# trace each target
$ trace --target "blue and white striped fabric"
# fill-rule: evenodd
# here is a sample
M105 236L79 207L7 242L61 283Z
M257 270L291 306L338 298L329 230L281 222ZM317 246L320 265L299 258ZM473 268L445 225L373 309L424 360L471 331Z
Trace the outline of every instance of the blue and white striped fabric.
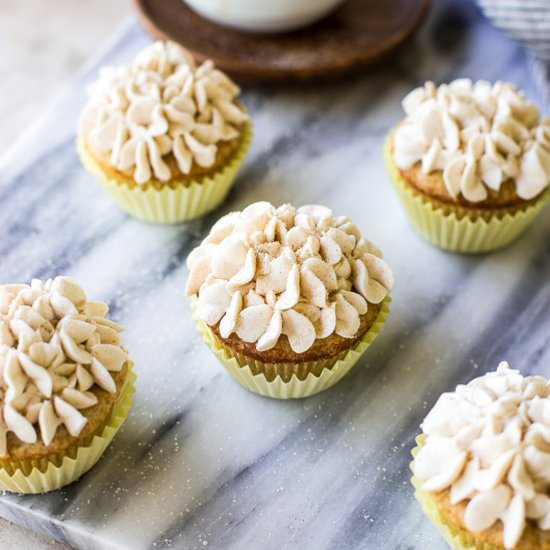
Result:
M485 14L494 24L498 28L504 31L528 49L530 62L536 82L546 102L550 104L550 0L476 0Z

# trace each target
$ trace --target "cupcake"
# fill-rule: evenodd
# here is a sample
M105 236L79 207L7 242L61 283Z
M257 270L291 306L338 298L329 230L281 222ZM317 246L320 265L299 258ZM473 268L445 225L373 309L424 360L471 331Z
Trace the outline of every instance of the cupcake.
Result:
M250 143L251 129L248 115L237 100L240 90L225 74L215 68L210 60L198 66L189 52L174 42L156 42L139 53L128 66L102 68L99 78L89 89L89 99L80 118L78 133L78 150L84 166L95 175L102 186L126 212L146 221L162 223L179 223L201 216L215 208L222 202L233 182Z
M232 376L243 385L256 393L278 398L305 397L329 388L347 373L378 334L388 312L388 294L393 284L393 275L378 249L361 235L357 227L346 217L335 217L327 207L313 205L296 208L288 204L276 208L266 201L250 205L241 212L233 212L221 218L200 245L192 251L187 260L189 272L185 293L194 300L194 315L203 338Z
M550 549L550 383L541 376L523 376L503 361L496 371L475 379L466 385L459 385L454 392L443 394L422 424L422 435L417 439L419 446L413 453L414 459L412 466L417 497L431 520L436 524L451 546L456 549L502 550Z
M535 105L530 102L511 84L498 82L493 85L485 81L472 82L466 78L436 87L431 81L411 92L401 102L407 117L391 132L386 144L385 160L402 202L414 228L429 241L446 250L469 253L484 252L503 247L519 236L550 198L550 119L541 117Z
M29 284L7 284L0 287L0 489L20 493L42 493L56 489L76 480L97 462L128 414L133 386L132 364L120 342L121 326L105 317L109 308L104 303L88 301L82 288L70 277L57 277L44 282L35 279Z

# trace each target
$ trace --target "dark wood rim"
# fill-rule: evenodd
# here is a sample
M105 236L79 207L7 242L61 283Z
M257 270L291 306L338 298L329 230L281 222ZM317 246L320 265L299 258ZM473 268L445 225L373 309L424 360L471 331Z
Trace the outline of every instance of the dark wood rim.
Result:
M246 81L268 81L290 79L304 79L335 76L366 66L376 61L404 42L419 26L425 18L429 10L430 0L417 0L418 6L413 17L408 18L406 27L391 31L388 35L387 40L380 41L378 45L363 51L359 49L352 55L346 57L336 56L320 64L297 68L281 67L256 63L245 58L239 58L234 55L225 55L221 52L215 56L204 53L188 44L181 44L189 49L199 62L211 57L218 67L227 72L234 77ZM133 0L140 22L146 31L155 39L180 41L177 36L172 36L164 30L150 17L147 5L150 0ZM192 11L193 16L209 25L213 25L194 12L180 0L182 10ZM267 35L246 33L251 42L256 38L260 45ZM221 26L216 26L216 31L220 33L236 31L226 29ZM273 37L278 35L269 35Z

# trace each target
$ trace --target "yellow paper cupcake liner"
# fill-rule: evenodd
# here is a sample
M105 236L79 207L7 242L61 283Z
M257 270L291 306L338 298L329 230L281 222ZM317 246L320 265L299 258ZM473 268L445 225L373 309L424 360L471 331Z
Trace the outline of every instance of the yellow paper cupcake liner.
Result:
M385 146L384 155L386 167L391 177L409 219L415 230L431 243L445 250L463 253L480 253L487 252L501 248L511 243L524 231L542 209L550 200L550 187L536 201L513 213L507 213L500 217L496 215L488 220L481 217L474 219L466 216L459 219L454 212L446 212L421 194L412 189L401 174L392 157L391 141L388 137Z
M133 365L129 363L129 370L119 396L100 434L94 436L89 444L68 450L65 456L59 461L49 461L45 459L22 461L16 469L12 472L0 467L0 489L16 493L34 494L44 493L58 489L75 481L87 472L97 463L127 417L132 404L132 395L135 391L134 382L136 377L133 371Z
M372 326L355 347L346 353L329 368L323 368L319 377L311 373L302 381L294 374L287 383L279 376L270 382L263 374L253 374L251 367L247 363L239 361L229 348L220 344L209 326L194 316L198 330L204 341L232 377L242 386L255 393L268 397L279 399L294 399L308 397L328 389L342 379L353 367L378 335L388 315L390 298L388 296L383 303L377 318ZM312 367L317 363L312 361ZM288 365L280 364L282 368ZM291 368L292 364L287 366Z
M242 139L239 148L229 163L212 176L202 178L184 185L166 186L159 190L150 186L144 189L138 186L130 188L123 182L117 180L106 174L95 160L86 150L81 135L77 140L77 147L82 163L97 179L102 188L108 192L122 210L135 217L148 222L170 224L186 222L204 215L213 210L222 203L235 180L238 170L244 159L250 145L252 137L252 126L248 121L244 126Z
M413 475L411 482L415 489L415 497L420 504L425 514L435 526L440 534L453 550L503 550L503 546L497 546L488 543L477 541L472 534L465 530L457 529L445 522L437 507L434 499L429 493L422 490L420 481ZM417 446L412 451L413 460L424 444L426 439L424 434L420 434L416 439ZM414 459L410 466L414 475Z

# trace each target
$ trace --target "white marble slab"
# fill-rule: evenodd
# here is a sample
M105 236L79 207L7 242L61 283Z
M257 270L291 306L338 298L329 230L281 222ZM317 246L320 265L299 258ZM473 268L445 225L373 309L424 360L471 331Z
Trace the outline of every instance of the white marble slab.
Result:
M446 547L416 505L409 482L409 452L421 420L440 392L494 367L503 358L524 371L550 374L549 314L550 222L547 209L523 238L506 250L489 256L469 257L446 254L423 242L408 226L383 167L381 152L385 133L400 117L399 100L411 87L425 79L446 80L459 76L515 81L537 100L522 52L483 21L474 5L463 0L438 0L426 28L406 48L367 75L337 83L246 90L244 100L255 122L255 139L250 156L228 201L216 213L182 227L159 227L132 220L120 212L81 168L74 149L74 125L83 101L83 85L97 71L95 67L81 77L38 126L0 162L0 281L11 281L69 273L82 281L90 295L110 302L113 316L128 327L125 341L137 366L138 389L131 417L101 462L78 483L46 496L1 496L0 515L81 548L283 549L442 549ZM301 203L321 202L353 218L366 235L383 249L397 276L391 315L380 338L351 375L325 394L297 402L277 402L247 393L224 373L197 336L183 292L186 256L219 215L257 200ZM96 63L127 61L149 39L132 23Z

